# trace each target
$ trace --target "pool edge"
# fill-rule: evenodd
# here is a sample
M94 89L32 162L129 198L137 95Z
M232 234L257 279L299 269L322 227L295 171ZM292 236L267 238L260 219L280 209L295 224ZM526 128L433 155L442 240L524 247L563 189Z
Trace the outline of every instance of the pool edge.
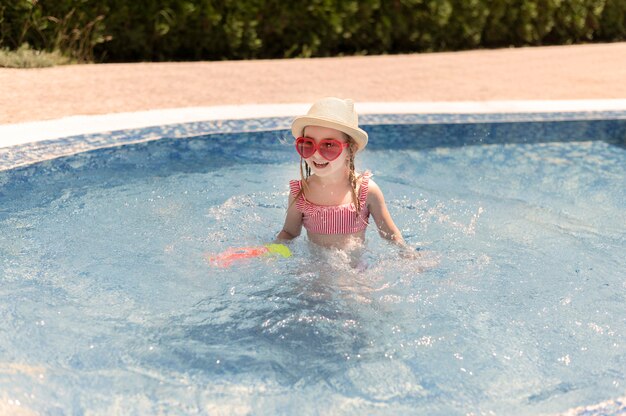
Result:
M291 117L307 112L308 104L297 103L295 104L263 104L176 108L123 113L114 113L99 115L79 115L50 120L0 125L0 148L41 141L73 136L111 131L152 127L162 125L207 121L248 119L278 117ZM549 114L571 112L579 113L613 111L626 111L626 99L605 99L603 100L532 100L498 101L434 102L365 102L356 104L356 108L360 115L379 114L464 114L545 113Z
M131 113L119 113L91 116L76 116L53 120L0 126L0 172L78 153L99 149L158 140L164 138L187 138L219 133L233 133L288 130L293 116L307 112L308 104L274 104L183 108ZM567 101L496 101L474 102L406 102L362 103L357 105L362 125L408 124L431 125L454 124L485 124L538 122L543 123L564 122L603 122L617 120L621 123L626 123L626 100L571 100Z

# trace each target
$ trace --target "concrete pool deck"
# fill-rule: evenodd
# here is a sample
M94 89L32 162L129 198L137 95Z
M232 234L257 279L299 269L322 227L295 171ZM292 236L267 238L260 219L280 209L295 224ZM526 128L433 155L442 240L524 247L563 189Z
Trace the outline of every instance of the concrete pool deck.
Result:
M304 114L312 102L321 97L330 95L355 99L360 114L418 113L423 114L626 111L626 41L620 43L470 51L443 53L281 60L73 65L39 69L0 69L0 149L23 144L87 134L202 121L289 116Z
M607 100L626 99L626 41L621 43L471 51L444 53L327 58L278 60L167 63L103 64L61 66L41 69L0 69L0 125L59 119L70 116L138 112L153 110L260 104L294 104L309 103L321 97L330 95L353 98L357 102L416 102L425 103L560 100Z

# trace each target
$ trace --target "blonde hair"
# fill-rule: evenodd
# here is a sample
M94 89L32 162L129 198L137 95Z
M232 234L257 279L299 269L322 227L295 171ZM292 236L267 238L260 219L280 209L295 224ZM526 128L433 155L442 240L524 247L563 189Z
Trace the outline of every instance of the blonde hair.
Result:
M352 200L356 210L355 214L358 218L361 210L361 203L358 197L357 192L358 181L360 177L356 175L354 161L356 153L358 149L358 143L351 137L345 133L342 132L346 141L350 145L348 146L349 156L348 164L349 170L349 178ZM306 198L308 187L307 179L311 176L311 169L305 160L301 156L300 162L301 187L290 206L294 204L302 195Z

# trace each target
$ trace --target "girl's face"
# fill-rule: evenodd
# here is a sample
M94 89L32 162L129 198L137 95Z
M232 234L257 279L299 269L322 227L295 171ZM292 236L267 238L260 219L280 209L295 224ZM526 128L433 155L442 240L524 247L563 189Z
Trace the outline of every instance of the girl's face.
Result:
M335 159L331 161L326 159L317 151L305 160L315 174L320 177L327 177L332 175L343 174L347 172L347 162L350 152L347 146L342 148L341 154ZM304 137L313 139L318 146L321 140L326 139L335 139L343 144L347 143L346 136L343 132L335 129L317 126L307 126L303 133Z

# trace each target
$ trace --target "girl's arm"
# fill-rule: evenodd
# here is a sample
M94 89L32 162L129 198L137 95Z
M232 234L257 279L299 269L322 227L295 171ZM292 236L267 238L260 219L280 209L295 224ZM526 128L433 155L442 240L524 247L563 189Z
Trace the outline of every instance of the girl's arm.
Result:
M368 206L378 228L379 234L384 238L393 242L401 248L400 254L403 258L410 259L418 259L422 260L420 267L427 268L434 267L439 264L439 259L435 256L428 256L422 251L417 251L406 244L399 230L393 221L389 213L384 200L383 194L379 187L370 179L369 186L369 192L367 200Z
M288 207L285 222L282 229L279 233L276 238L278 240L290 240L295 238L299 236L301 232L302 226L302 213L296 209L294 200L294 196L290 194L288 202Z
M376 183L371 179L369 182L369 190L367 200L368 207L377 227L380 236L402 247L406 247L406 245L399 230L395 224L387 208L382 191Z

